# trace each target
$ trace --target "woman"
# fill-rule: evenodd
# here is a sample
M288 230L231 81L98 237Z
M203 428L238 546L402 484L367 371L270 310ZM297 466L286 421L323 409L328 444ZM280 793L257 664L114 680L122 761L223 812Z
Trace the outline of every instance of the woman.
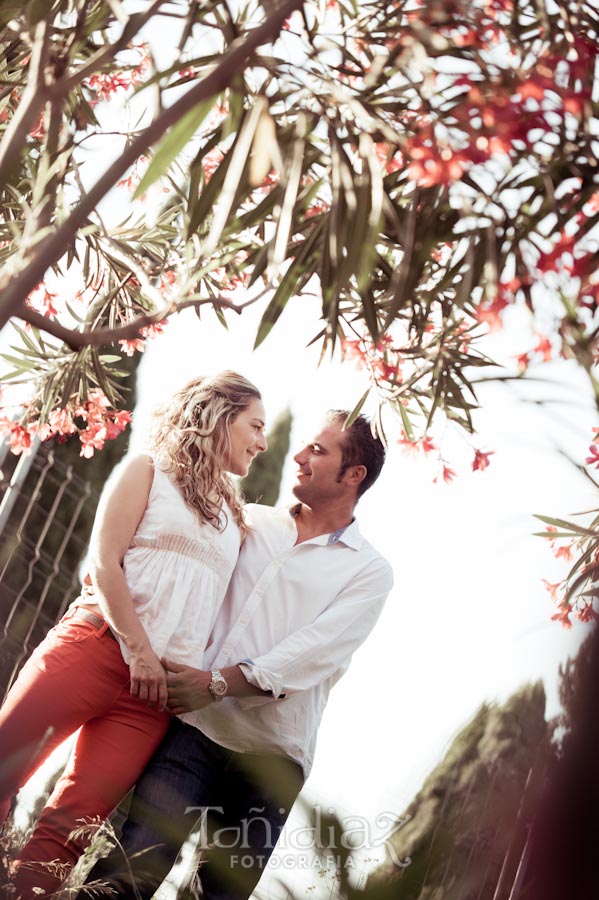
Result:
M238 555L245 528L240 501L228 473L245 475L255 454L266 449L263 406L258 390L240 375L227 371L214 378L196 378L175 395L173 402L159 412L149 444L150 452L121 464L103 494L94 525L83 592L26 663L0 712L0 823L6 817L12 797L60 742L82 725L69 761L16 865L16 897L44 897L56 891L90 840L89 829L78 828L82 820L105 818L135 782L166 731L169 722L166 683L161 657L201 668L203 652Z

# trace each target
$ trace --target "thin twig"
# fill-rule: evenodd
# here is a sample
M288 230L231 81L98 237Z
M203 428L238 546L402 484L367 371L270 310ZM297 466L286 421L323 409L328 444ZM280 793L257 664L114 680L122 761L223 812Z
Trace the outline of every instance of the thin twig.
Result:
M228 309L238 314L242 313L244 309L260 300L269 288L254 297L240 304L222 295L215 297L193 297L179 303L174 301L151 313L145 313L117 328L108 328L85 331L77 331L66 327L56 320L48 318L28 307L24 307L18 317L33 326L63 341L71 350L76 351L88 346L99 346L139 337L142 330L146 327L160 323L174 314L191 307L197 308L207 305L223 309Z

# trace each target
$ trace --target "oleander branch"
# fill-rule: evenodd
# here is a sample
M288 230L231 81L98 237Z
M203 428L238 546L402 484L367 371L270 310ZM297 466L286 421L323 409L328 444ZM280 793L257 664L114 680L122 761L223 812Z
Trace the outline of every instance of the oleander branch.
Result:
M248 59L258 47L276 37L290 14L303 5L304 0L287 0L272 12L264 22L245 36L234 41L223 55L220 62L211 73L171 106L163 110L144 131L125 148L123 152L99 179L52 235L40 242L33 257L22 271L11 277L9 273L0 279L0 288L2 295L0 302L0 329L12 315L22 315L22 303L42 280L48 268L58 261L97 205L135 161L163 136L165 131L202 101L223 91L232 82Z
M61 340L73 351L77 351L85 347L107 345L122 340L137 339L145 328L162 322L170 316L187 308L196 308L209 305L216 308L225 309L241 314L245 308L258 302L271 289L268 288L240 304L223 295L215 297L193 297L180 302L173 301L152 312L143 314L117 328L101 328L84 331L80 331L68 328L55 319L49 318L24 305L18 314L18 318L46 333Z

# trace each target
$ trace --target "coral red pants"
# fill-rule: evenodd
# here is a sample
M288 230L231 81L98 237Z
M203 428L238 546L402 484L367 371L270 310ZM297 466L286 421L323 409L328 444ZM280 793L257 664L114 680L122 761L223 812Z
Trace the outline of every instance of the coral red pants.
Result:
M123 660L118 643L105 628L77 619L70 610L34 652L22 670L0 711L0 824L6 817L12 797L59 744L80 728L76 743L64 773L56 785L30 840L20 853L16 878L16 896L28 899L45 895L32 889L41 887L48 895L56 891L91 839L90 829L84 834L68 837L85 820L106 818L135 782L167 730L170 715L150 707L129 693L129 669ZM56 860L58 866L43 866Z

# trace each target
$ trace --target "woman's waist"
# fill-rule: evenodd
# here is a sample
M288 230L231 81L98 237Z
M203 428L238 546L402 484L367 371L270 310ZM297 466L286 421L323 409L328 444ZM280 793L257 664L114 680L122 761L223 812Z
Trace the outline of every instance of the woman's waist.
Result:
M135 534L123 560L128 565L135 565L136 561L145 566L153 560L155 569L165 565L169 568L177 569L183 562L192 572L197 567L198 574L204 569L221 578L230 577L238 556L238 545L200 540L177 533L160 533L156 534Z

